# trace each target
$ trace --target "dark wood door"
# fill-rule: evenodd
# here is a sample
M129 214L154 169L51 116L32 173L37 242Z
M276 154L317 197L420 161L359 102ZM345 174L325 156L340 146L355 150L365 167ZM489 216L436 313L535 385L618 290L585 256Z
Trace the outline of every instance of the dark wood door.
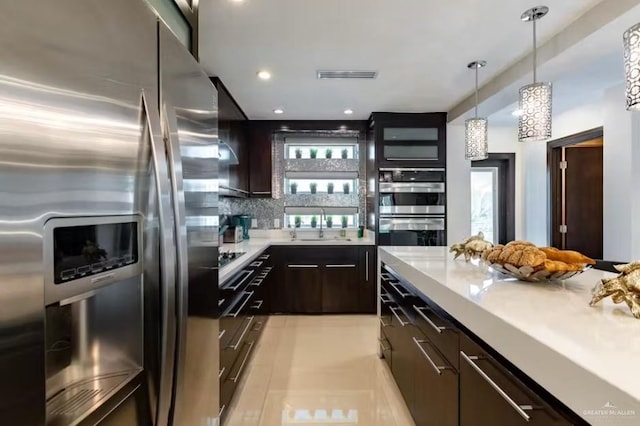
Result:
M413 338L415 334L415 329L405 311L401 306L391 306L391 325L385 329L392 349L392 359L391 370L397 385L409 409L413 411L414 402L415 384L414 368L415 360L415 350L413 346Z
M321 313L323 309L323 304L322 300L323 294L322 290L323 286L320 265L308 263L303 264L295 263L287 263L285 267L285 290L289 298L290 313L303 313L308 314L317 313Z
M579 251L595 259L603 259L603 147L567 147L565 151L566 167L565 171L566 181L565 199L566 223L567 227L565 236L564 247L566 249Z
M264 124L248 122L246 128L247 145L250 151L249 158L249 191L251 197L268 198L272 197L272 145L273 133L270 127Z
M417 426L458 426L458 375L456 370L449 365L428 339L424 338L414 337L413 341L415 354L415 390L413 414Z
M359 251L359 295L358 312L368 314L376 314L377 291L376 266L376 246L362 246Z
M359 304L359 294L358 265L354 263L331 263L324 265L322 272L322 313L354 313L358 312Z

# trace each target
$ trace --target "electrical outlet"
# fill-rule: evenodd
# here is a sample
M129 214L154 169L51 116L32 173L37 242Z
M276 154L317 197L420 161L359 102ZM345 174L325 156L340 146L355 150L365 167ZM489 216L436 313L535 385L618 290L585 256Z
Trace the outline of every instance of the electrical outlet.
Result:
M252 228L256 228L258 227L258 223L257 219L253 218L252 220L251 218L251 226Z
M274 223L273 221L274 227L275 229L279 229L280 227L280 219L274 219Z

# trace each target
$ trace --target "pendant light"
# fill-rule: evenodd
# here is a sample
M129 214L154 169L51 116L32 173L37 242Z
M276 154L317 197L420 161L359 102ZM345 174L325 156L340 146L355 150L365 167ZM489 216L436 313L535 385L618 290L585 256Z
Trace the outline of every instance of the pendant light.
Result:
M475 69L475 117L465 121L465 159L473 161L488 159L488 123L487 118L478 118L478 70L486 65L486 61L479 60L468 64L468 69Z
M626 31L623 36L624 50L624 62L626 82L626 106L627 110L640 110L640 23L633 26Z
M519 110L522 112L519 118L518 137L519 141L541 141L551 139L552 117L552 87L551 83L542 82L537 84L536 80L537 76L536 72L537 60L536 21L548 14L549 8L545 6L538 6L525 11L521 16L521 21L533 23L533 83L522 87L519 92Z

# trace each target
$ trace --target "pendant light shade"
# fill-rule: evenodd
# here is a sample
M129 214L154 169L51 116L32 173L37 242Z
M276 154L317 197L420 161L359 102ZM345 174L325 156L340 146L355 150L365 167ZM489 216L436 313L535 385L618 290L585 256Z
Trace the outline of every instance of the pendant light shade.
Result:
M483 160L488 158L488 123L487 118L478 118L478 70L486 65L486 61L475 61L468 64L468 68L475 70L475 118L465 120L465 159L473 161Z
M626 106L627 110L640 110L640 23L633 26L626 31L623 36L624 50L624 62L626 82Z
M533 83L522 87L519 92L519 107L521 114L519 118L518 133L518 139L523 142L528 141L542 141L550 139L552 135L552 87L551 83L540 83L536 82L537 49L536 38L536 22L547 14L549 9L545 6L540 6L528 10L523 13L521 17L522 21L533 23Z
M465 159L473 161L483 160L488 158L488 121L484 118L474 118L465 120Z
M519 119L519 133L518 137L520 141L539 141L551 138L552 110L552 87L550 83L534 83L522 87L519 92L519 109L521 112Z

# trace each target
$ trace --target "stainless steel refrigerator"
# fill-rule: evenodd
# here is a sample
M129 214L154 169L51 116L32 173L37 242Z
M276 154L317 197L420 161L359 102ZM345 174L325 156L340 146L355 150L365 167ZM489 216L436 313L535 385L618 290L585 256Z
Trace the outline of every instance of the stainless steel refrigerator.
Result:
M143 0L58 0L54 2L23 0L0 5L0 252L0 423L19 425L215 425L218 421L217 219L218 209L217 92L199 65Z

